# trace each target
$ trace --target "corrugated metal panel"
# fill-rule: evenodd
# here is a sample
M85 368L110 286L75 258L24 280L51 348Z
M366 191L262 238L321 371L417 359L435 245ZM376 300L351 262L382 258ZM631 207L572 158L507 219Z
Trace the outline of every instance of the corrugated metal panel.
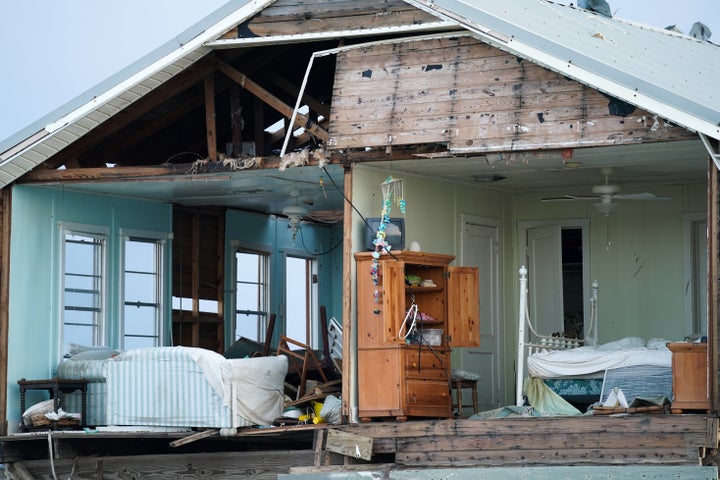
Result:
M9 145L5 145L6 151L0 151L0 189L43 162L66 146L75 141L138 99L188 67L207 54L211 50L202 44L218 37L231 28L266 7L273 0L237 0L224 6L170 42L171 50L167 44L116 76L97 87L97 93L90 95L86 92L83 96L91 98L83 103L75 99L67 104L76 106L72 109L63 107L42 121L47 122L40 125L27 127L31 134L14 140ZM11 149L25 141L29 144L15 152ZM42 128L48 135L42 136ZM25 140L34 137L32 141Z
M505 2L493 0L405 0L409 3L437 14L442 18L453 20L471 30L481 39L499 48L527 59L666 118L687 128L720 139L720 46L656 28L604 17L578 8L569 7L542 0L516 0Z

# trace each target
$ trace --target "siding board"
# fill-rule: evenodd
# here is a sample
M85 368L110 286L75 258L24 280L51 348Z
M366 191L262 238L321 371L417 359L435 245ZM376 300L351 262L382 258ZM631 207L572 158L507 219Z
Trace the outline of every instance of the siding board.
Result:
M421 40L405 44L381 45L344 52L338 55L331 115L329 147L333 149L376 147L430 143L445 143L449 148L471 152L560 148L572 145L594 146L692 138L692 134L684 129L675 127L637 108L625 117L610 114L608 97L579 83L467 37Z

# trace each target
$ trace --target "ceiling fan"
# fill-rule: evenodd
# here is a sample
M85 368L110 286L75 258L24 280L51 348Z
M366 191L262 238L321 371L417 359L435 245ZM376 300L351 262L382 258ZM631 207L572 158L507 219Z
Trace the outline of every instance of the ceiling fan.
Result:
M593 204L602 215L608 216L616 210L619 204L614 202L614 200L668 200L672 197L666 196L658 196L648 192L639 193L623 194L619 185L609 183L609 177L613 172L612 167L602 167L601 173L606 181L602 184L593 186L592 191L594 195L576 195L568 194L560 196L543 198L542 201L565 201L588 200L598 200L601 202Z

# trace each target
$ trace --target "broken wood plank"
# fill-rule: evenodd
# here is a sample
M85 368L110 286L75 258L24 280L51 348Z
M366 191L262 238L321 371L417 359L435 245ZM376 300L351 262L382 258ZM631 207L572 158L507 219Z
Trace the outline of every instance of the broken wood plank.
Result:
M191 443L195 441L215 435L219 433L219 429L208 429L187 436L181 439L171 442L170 445L173 448Z
M373 445L373 438L367 437L335 429L327 429L326 450L349 457L369 461L372 459Z

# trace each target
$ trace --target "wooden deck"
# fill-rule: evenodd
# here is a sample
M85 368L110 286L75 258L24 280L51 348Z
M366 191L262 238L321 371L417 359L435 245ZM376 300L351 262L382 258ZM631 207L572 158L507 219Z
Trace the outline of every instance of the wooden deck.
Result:
M623 417L605 416L437 420L265 428L243 429L234 437L207 436L183 434L54 432L2 437L0 463L6 463L8 478L53 478L52 469L61 478L140 478L156 475L170 475L163 478L231 478L282 479L329 478L361 478L353 476L376 472L380 478L407 478L412 471L461 472L469 478L503 478L491 475L498 470L507 474L521 467L526 474L535 469L539 479L549 471L554 472L549 478L572 478L579 468L589 476L581 478L606 478L610 468L627 467L627 474L643 476L616 476L611 478L717 478L718 418L702 414L672 415L637 415ZM371 442L372 455L370 462L337 454L337 450L326 444L331 429ZM338 472L347 472L347 477L337 477Z

